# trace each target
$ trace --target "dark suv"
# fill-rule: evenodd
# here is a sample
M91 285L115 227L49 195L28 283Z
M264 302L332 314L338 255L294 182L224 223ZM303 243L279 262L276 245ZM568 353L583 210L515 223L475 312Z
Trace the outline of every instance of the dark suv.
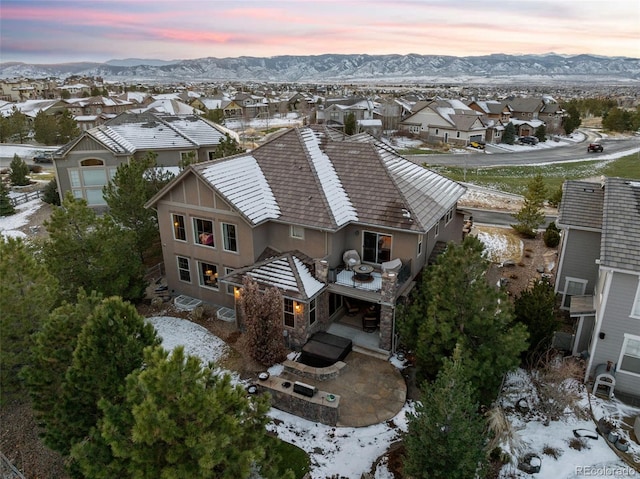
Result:
M587 152L603 152L603 146L600 144L596 143L592 143L588 145Z
M36 163L52 163L52 159L53 157L52 153L48 152L40 152L33 157L33 161Z
M524 136L519 138L520 143L522 144L537 145L539 141L538 137L532 136Z

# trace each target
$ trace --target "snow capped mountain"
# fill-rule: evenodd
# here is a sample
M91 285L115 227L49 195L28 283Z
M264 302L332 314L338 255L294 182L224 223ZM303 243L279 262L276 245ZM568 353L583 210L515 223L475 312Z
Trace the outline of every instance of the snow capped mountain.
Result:
M524 80L588 82L615 82L634 83L640 81L640 59L621 57L606 57L590 55L565 56L551 53L542 55L518 55L494 54L485 56L463 57L412 54L404 55L329 54L313 56L292 56L215 58L211 57L189 60L176 60L169 62L139 59L113 60L103 64L85 63L42 65L32 65L14 62L0 64L0 78L23 76L34 78L52 76L64 78L70 75L100 76L107 80L179 81L188 78L193 81L237 80L242 81L305 82L384 81L442 81L461 80L473 82L485 79Z

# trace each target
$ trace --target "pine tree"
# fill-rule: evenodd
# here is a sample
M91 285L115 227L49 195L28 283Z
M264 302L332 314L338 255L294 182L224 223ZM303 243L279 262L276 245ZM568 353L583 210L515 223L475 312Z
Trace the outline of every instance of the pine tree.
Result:
M261 465L267 456L266 427L268 420L266 414L270 406L267 396L248 397L241 385L233 386L229 374L219 374L213 363L203 367L199 359L193 356L186 356L181 345L170 354L159 347L145 350L144 369L137 370L126 379L125 402L119 404L104 398L99 405L104 415L98 434L94 434L92 440L77 445L73 452L86 476L98 479L109 479L113 477L164 478L170 479L193 478L241 479L249 477L255 465ZM293 477L290 472L284 474L262 467L259 475L269 478ZM112 457L107 456L99 445L103 439L112 452Z
M472 385L467 378L466 365L462 359L461 349L457 346L452 357L446 359L434 383L422 385L420 399L416 404L415 413L408 414L408 430L404 440L406 456L403 465L404 475L417 479L467 479L481 476L486 457L484 452L485 438L485 422L478 410L478 405L473 398L477 396Z
M79 334L87 320L102 301L102 297L96 294L87 295L81 290L75 304L66 303L56 309L44 320L41 329L34 335L34 344L31 350L32 359L30 365L25 368L22 375L29 392L37 421L43 429L43 441L48 447L61 452L68 452L68 444L60 439L59 432L65 428L66 424L59 421L60 398L67 369L70 367Z
M10 171L9 178L12 185L17 186L25 186L30 184L29 173L29 168L25 161L20 158L16 153L14 156L10 164Z
M56 144L57 136L57 122L55 117L46 113L44 110L40 110L36 116L33 123L34 133L34 137L37 142L47 145L52 145Z
M535 131L535 132L534 136L537 137L540 142L545 142L547 139L546 125L542 124Z
M283 299L277 288L273 287L261 292L256 281L246 275L243 280L243 290L240 301L246 323L246 334L249 347L253 359L266 366L270 366L285 359L286 351L283 342L282 305Z
M579 111L575 100L573 100L565 105L565 109L567 114L563 118L563 127L567 135L571 134L575 129L579 127L581 123L581 115Z
M357 123L355 115L352 113L348 113L350 114L347 114L344 120L344 128L345 134L350 135L352 135L356 133Z
M50 204L56 206L60 206L60 198L56 179L54 178L46 184L43 190L43 194L42 199L45 203Z
M69 454L71 447L85 439L97 424L102 415L98 407L98 401L104 397L114 404L120 404L124 399L125 378L132 372L143 364L143 351L146 347L156 345L160 342L153 327L140 316L133 305L123 302L119 297L111 297L103 300L87 318L78 336L70 364L66 371L58 400L60 404L56 409L55 430L48 430L52 443L63 445L59 450L64 454Z
M29 123L25 114L24 114L14 106L11 114L8 118L8 138L12 139L16 139L20 143L24 143L28 136L30 128L29 127Z
M544 221L545 217L542 208L547 195L547 190L545 185L543 176L539 173L528 183L524 198L524 203L521 209L517 213L513 215L518 223L511 225L516 231L528 237L534 238L537 233L537 229Z
M0 216L9 216L15 214L15 209L13 205L10 200L8 188L6 186L4 182L0 181Z
M36 258L34 252L20 239L0 236L0 339L1 343L0 366L0 387L3 399L20 388L18 373L23 366L29 364L29 349L33 343L32 334L37 331L56 301L57 295L57 282Z
M64 144L75 138L80 134L80 130L78 127L77 122L69 110L64 110L61 114L57 116L57 143Z
M506 144L513 145L515 141L516 134L516 130L514 125L512 124L514 123L509 122L505 127L502 138L501 142Z
M464 351L464 361L470 373L470 379L478 391L484 404L489 404L495 397L503 374L519 365L521 352L527 349L527 330L522 324L514 324L511 304L506 294L487 282L486 275L489 263L483 256L484 248L480 240L473 236L467 236L461 245L450 244L434 265L427 270L420 286L411 296L410 303L399 316L399 329L403 343L415 344L416 364L418 371L418 379L433 378L441 368L443 359L450 356L458 343Z
M150 151L143 159L134 159L119 166L114 177L103 189L103 195L109 208L109 214L115 221L133 234L135 239L136 251L142 261L152 246L157 244L159 240L159 233L156 211L150 208L145 208L145 203L170 181L173 175L156 167L156 154Z
M514 305L514 309L516 320L526 326L530 337L529 356L545 351L551 344L552 336L559 326L559 322L555 315L555 308L556 298L553 287L548 280L542 279L535 282L529 289L522 291L520 295L516 298Z
M214 156L216 158L222 158L245 152L245 150L240 147L235 139L231 137L228 133L225 133L225 138L219 142L216 148Z
M58 280L61 286L60 291L62 300L73 301L81 287L87 292L96 291L106 296L117 295L127 299L137 299L143 296L145 287L144 268L136 250L134 233L116 224L110 216L98 217L94 211L88 207L84 200L72 198L71 193L67 193L61 207L54 210L49 220L45 223L49 236L43 249L43 255L47 268Z

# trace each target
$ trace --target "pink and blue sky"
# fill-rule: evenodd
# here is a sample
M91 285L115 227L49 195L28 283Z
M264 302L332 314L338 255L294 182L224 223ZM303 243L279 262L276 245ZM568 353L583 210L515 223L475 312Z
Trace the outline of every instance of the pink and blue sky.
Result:
M634 0L317 0L242 0L228 1L206 0L0 0L0 62L17 61L36 63L54 63L76 61L105 61L117 58L139 58L167 60L218 57L296 55L315 55L328 53L401 54L411 53L462 56L475 56L496 53L521 54L539 54L552 52L571 55L586 54L640 58L640 0Z

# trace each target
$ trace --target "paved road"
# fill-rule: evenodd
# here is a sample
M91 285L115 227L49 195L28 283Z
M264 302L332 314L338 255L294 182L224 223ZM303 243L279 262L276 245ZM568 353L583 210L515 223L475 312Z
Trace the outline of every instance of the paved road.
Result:
M622 153L631 154L637 154L640 161L640 137L633 137L625 139L618 139L598 138L597 134L585 129L586 141L575 143L560 140L563 145L556 147L548 147L541 145L521 148L517 152L504 150L500 145L487 145L486 150L482 152L463 154L456 154L406 155L406 158L419 164L452 166L473 168L480 167L512 165L526 165L585 160L607 159L611 157L618 158ZM597 138L604 147L604 153L587 153L587 144Z

